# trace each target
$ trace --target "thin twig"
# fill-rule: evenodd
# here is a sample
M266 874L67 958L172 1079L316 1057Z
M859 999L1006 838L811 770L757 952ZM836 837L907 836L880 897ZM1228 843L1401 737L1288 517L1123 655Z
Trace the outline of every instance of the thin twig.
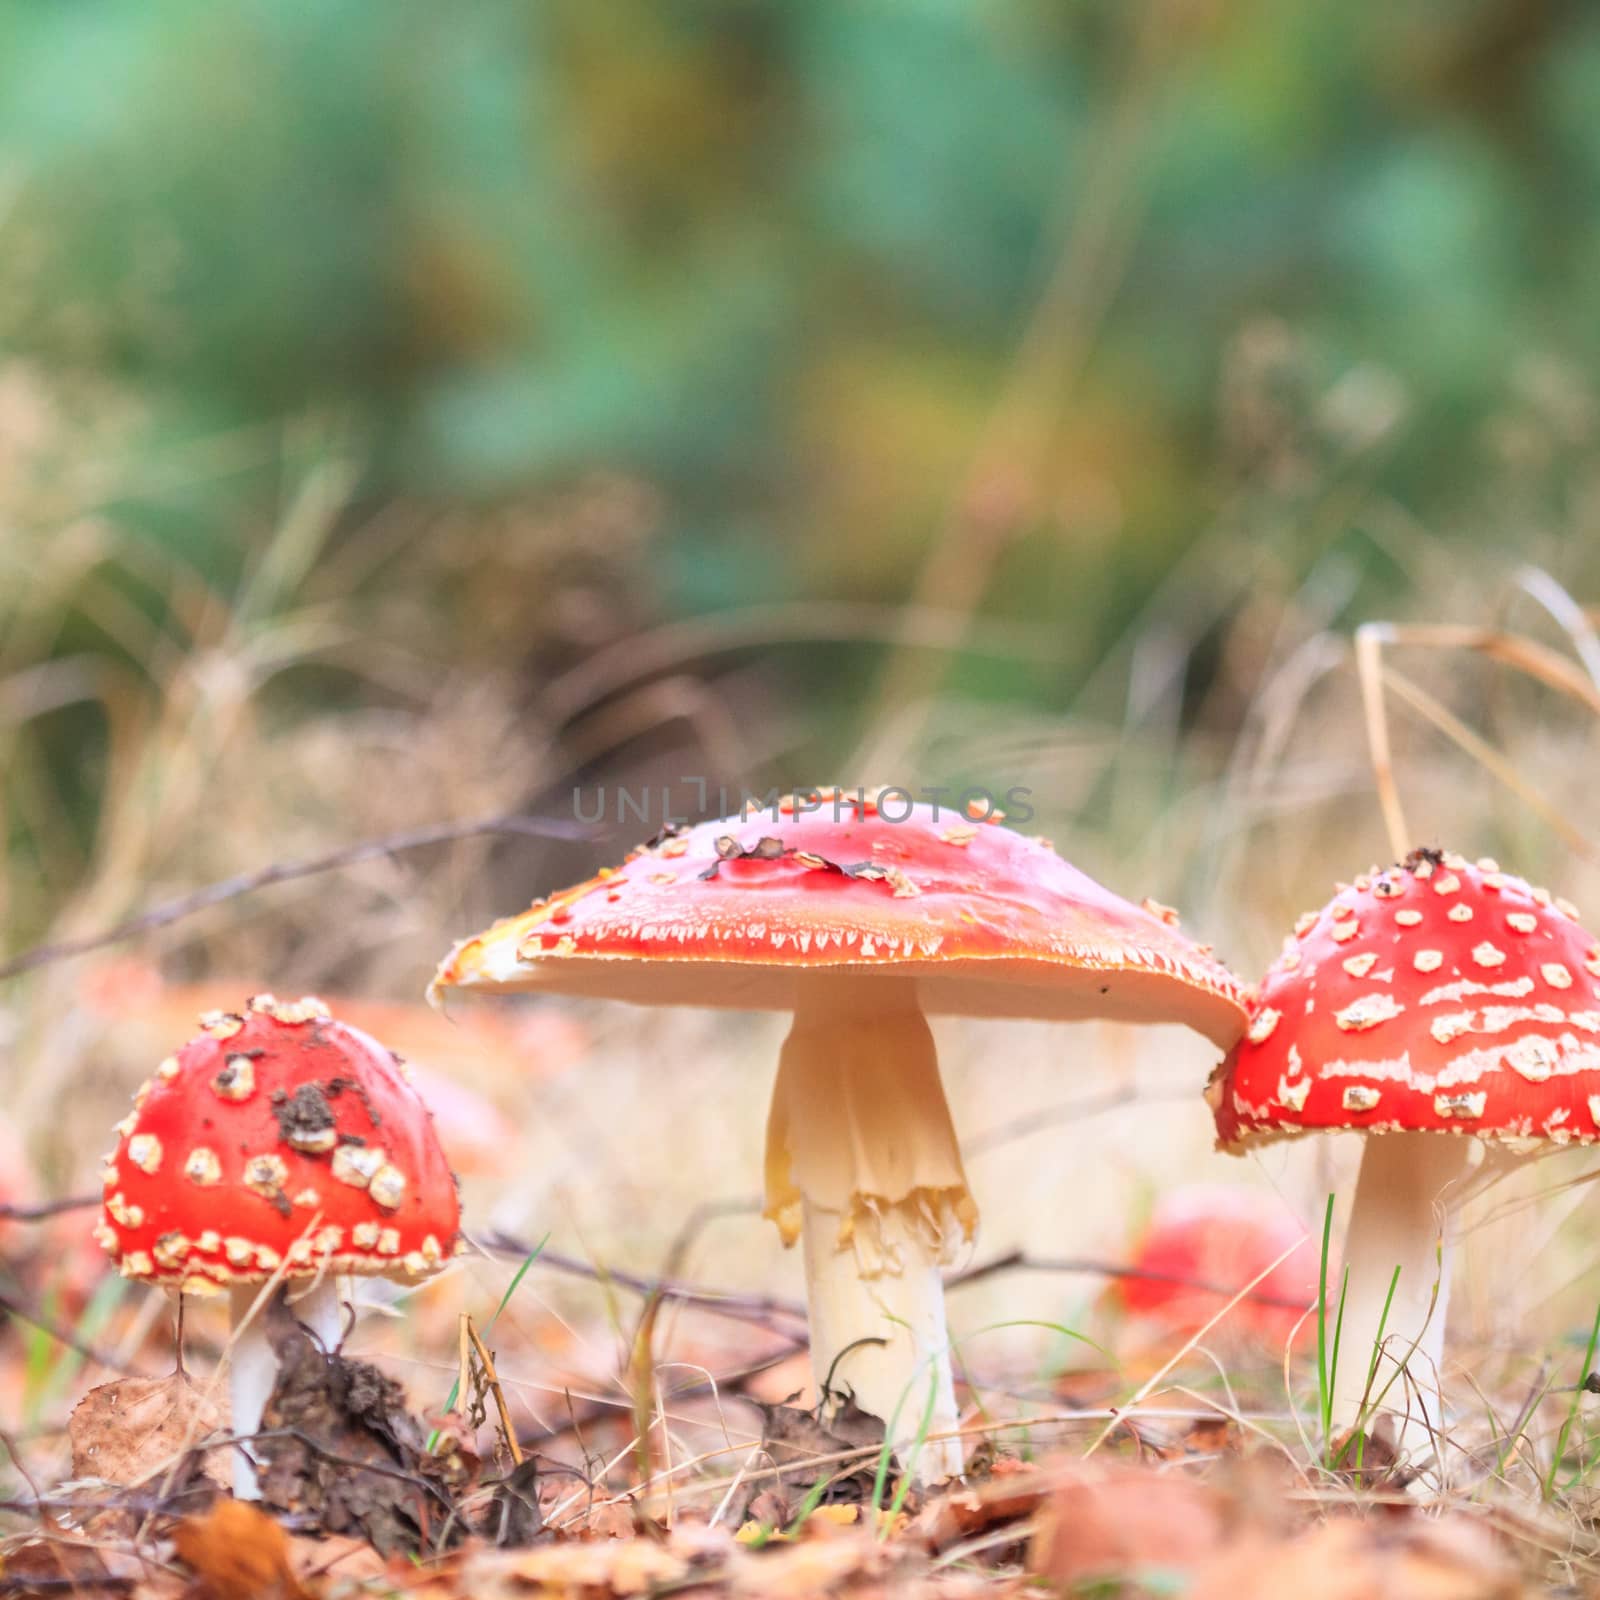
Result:
M777 1296L730 1293L667 1278L649 1278L617 1268L603 1267L547 1248L538 1253L535 1265L593 1281L614 1284L638 1294L692 1303L736 1319L766 1324L770 1317L779 1316L804 1320L807 1312L801 1304ZM500 1230L478 1238L476 1242L488 1252L523 1259L533 1251L530 1244Z
M496 1403L507 1444L514 1466L520 1466L524 1459L491 1355L468 1315L464 1320L465 1331L482 1365L486 1381Z
M595 1282L608 1282L634 1293L692 1304L737 1319L770 1326L767 1319L775 1315L804 1321L808 1314L803 1304L773 1295L738 1294L672 1278L649 1278L621 1269L603 1267L547 1248L539 1253L536 1264ZM1008 1271L1095 1275L1118 1280L1154 1282L1296 1311L1307 1309L1303 1302L1247 1287L1241 1294L1234 1286L1186 1276L1149 1271L1095 1258L1044 1258L1015 1251L950 1275L944 1282L950 1290ZM487 1252L522 1259L530 1253L530 1245L510 1234L496 1232L475 1240ZM787 1329L770 1329L787 1335Z
M13 1437L4 1429L0 1427L0 1444L4 1446L15 1468L33 1494L35 1502L42 1504L42 1495L38 1484L26 1463Z
M0 980L10 979L48 964L75 958L163 928L217 905L278 884L362 864L367 861L438 844L491 835L528 836L570 840L592 840L599 830L578 822L509 813L465 823L441 824L411 829L350 845L317 857L270 866L215 882L155 907L100 933L41 944L0 963Z
M35 1205L0 1204L0 1220L19 1222L40 1222L66 1212L87 1209L100 1205L102 1196L96 1194L81 1194Z

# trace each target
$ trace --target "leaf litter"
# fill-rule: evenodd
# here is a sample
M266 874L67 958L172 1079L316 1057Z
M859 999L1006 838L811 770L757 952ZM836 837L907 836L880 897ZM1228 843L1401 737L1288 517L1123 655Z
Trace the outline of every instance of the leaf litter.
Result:
M1193 1408L1161 1410L1155 1398L1118 1414L1107 1448L1085 1461L1069 1434L1004 1421L974 1437L966 1481L919 1490L881 1472L886 1428L845 1394L815 1408L739 1395L760 1418L758 1437L736 1447L747 1467L731 1481L680 1460L641 1482L593 1452L584 1471L523 1445L523 1460L500 1437L510 1418L486 1403L492 1366L468 1361L460 1407L427 1422L413 1413L400 1383L373 1364L322 1349L284 1312L269 1323L281 1366L258 1440L264 1503L246 1506L226 1495L230 1443L224 1399L186 1374L105 1384L87 1393L69 1422L73 1478L39 1500L36 1525L0 1547L0 1592L121 1596L136 1600L343 1600L400 1593L429 1600L612 1600L684 1594L715 1600L825 1596L1184 1596L1186 1600L1367 1600L1523 1600L1563 1572L1573 1595L1594 1593L1591 1538L1534 1509L1522 1520L1465 1496L1415 1497L1378 1444L1358 1470L1329 1471L1196 1395ZM1002 1441L1033 1438L1025 1458Z
M408 1411L403 1387L372 1364L323 1350L282 1306L269 1311L269 1332L280 1367L257 1443L263 1501L282 1510L307 1515L328 1533L360 1535L382 1554L433 1548L467 1533L455 1514L455 1488L448 1464L460 1458L428 1452L421 1423Z
M179 1370L164 1378L126 1378L92 1388L72 1411L68 1424L74 1479L97 1479L109 1484L133 1487L173 1471L190 1454L198 1455L197 1469L219 1487L228 1487L233 1477L227 1447L198 1448L227 1429L227 1398Z

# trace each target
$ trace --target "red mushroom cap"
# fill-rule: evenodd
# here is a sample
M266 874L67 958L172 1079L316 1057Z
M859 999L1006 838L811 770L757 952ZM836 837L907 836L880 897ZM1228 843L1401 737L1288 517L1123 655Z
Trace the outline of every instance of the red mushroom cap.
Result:
M853 972L917 978L923 1009L935 1013L1064 1019L1100 1017L1185 1023L1225 1046L1237 1038L1246 1020L1240 984L1227 969L1177 931L1175 914L1147 902L1143 909L1122 900L1058 857L1047 843L998 826L996 813L977 821L924 805L879 805L870 793L824 791L819 810L790 801L775 821L770 811L666 833L610 869L457 946L438 971L436 986L538 989L647 1003L790 1010L806 973Z
M1474 865L1458 856L1419 850L1402 864L1346 885L1322 911L1305 915L1254 997L1250 1028L1207 1086L1221 1145L1238 1146L1314 1129L1445 1132L1497 1140L1591 1143L1600 1138L1600 949L1571 906L1482 860Z
M1205 1325L1239 1291L1265 1272L1251 1297L1238 1303L1222 1326L1275 1347L1292 1334L1318 1298L1319 1244L1293 1215L1269 1194L1221 1185L1191 1185L1162 1194L1130 1265L1151 1277L1121 1279L1117 1292L1128 1311L1160 1323L1173 1335L1187 1336ZM1291 1304L1266 1304L1265 1296Z
M203 1031L142 1086L107 1164L100 1241L126 1276L193 1288L263 1280L279 1270L301 1277L326 1270L413 1278L429 1274L455 1251L460 1226L456 1187L425 1107L392 1054L360 1031L333 1020L319 1000L281 1003L263 994L238 1014L213 1013L201 1019Z

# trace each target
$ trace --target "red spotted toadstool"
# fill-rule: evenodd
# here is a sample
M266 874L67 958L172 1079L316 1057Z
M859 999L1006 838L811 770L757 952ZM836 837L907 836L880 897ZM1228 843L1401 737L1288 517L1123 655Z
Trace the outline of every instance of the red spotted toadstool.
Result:
M320 1000L286 1002L258 994L240 1013L211 1013L201 1019L201 1032L139 1089L106 1167L99 1239L125 1276L187 1292L229 1292L235 1327L230 1376L234 1433L244 1439L256 1432L277 1368L262 1314L249 1315L265 1282L296 1287L291 1310L329 1351L341 1334L340 1274L379 1275L414 1281L434 1272L458 1248L459 1210L455 1184L425 1108L393 1054L360 1031L332 1019ZM243 1448L236 1457L236 1494L255 1496L255 1473Z
M782 1051L767 1130L766 1210L786 1242L804 1245L814 1374L891 1424L903 1457L931 1399L931 1435L948 1435L957 1423L939 1269L974 1232L975 1216L925 1014L1057 1019L1102 1018L1189 1024L1226 1048L1245 1026L1242 996L1233 976L1175 929L1171 913L1129 905L1057 857L1047 844L1003 828L985 806L976 817L888 799L904 791L812 791L768 811L667 832L602 873L459 945L441 965L433 989L538 990L643 1003L787 1011L794 1019ZM917 1455L918 1475L936 1481L961 1470L959 1440L944 1436Z
M1484 860L1420 849L1400 865L1362 876L1301 922L1256 992L1250 1027L1207 1088L1221 1146L1233 1152L1313 1130L1355 1130L1367 1135L1344 1252L1349 1272L1334 1390L1334 1422L1355 1429L1385 1394L1384 1408L1411 1419L1399 1431L1407 1448L1422 1448L1438 1418L1428 1397L1437 1395L1450 1274L1450 1216L1475 1142L1492 1141L1527 1152L1600 1140L1600 946L1580 924L1575 908ZM1397 1266L1400 1272L1386 1320L1383 1309ZM1409 1356L1409 1383L1395 1382Z

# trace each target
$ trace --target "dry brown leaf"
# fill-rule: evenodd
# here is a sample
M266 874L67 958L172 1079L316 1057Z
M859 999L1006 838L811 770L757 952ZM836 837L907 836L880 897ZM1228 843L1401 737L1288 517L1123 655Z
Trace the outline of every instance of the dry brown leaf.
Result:
M1174 1473L1162 1473L1109 1464L1083 1467L1081 1476L1059 1487L1051 1497L1029 1562L1035 1572L1066 1591L1094 1581L1136 1580L1141 1572L1192 1568L1220 1548L1226 1531L1225 1500L1216 1490Z
M1237 1544L1200 1568L1187 1595L1194 1600L1336 1600L1532 1600L1511 1560L1486 1530L1464 1518L1343 1517L1332 1520L1293 1539L1274 1543L1254 1539Z
M171 1469L189 1449L226 1426L226 1407L181 1372L160 1379L126 1378L91 1389L71 1414L68 1425L75 1477L100 1479L123 1486L139 1485ZM219 1485L231 1484L231 1462L226 1447L206 1452L201 1469Z
M518 1587L561 1593L584 1591L623 1596L646 1592L655 1587L680 1581L690 1571L688 1560L649 1539L629 1539L608 1541L549 1544L515 1554L472 1563L463 1573L462 1593L479 1593L473 1574L477 1569L502 1581L513 1580Z
M347 1582L360 1582L381 1576L388 1570L388 1562L364 1539L343 1536L317 1537L298 1535L289 1538L288 1557L291 1570L302 1584L313 1582L325 1574Z
M994 1528L1032 1517L1055 1480L1032 1465L1001 1457L994 1462L988 1480L932 1497L915 1520L912 1533L933 1549L941 1550ZM1019 1530L1019 1538L1026 1537L1026 1529Z
M877 1462L875 1454L883 1445L886 1430L883 1421L848 1398L825 1423L818 1414L786 1404L770 1405L756 1402L763 1416L763 1444L768 1457L779 1470L773 1482L763 1491L752 1487L739 1520L753 1519L779 1529L787 1524L820 1478L826 1480L819 1504L862 1503L872 1495ZM860 1453L860 1460L839 1459L853 1451Z
M635 1535L635 1514L631 1504L619 1501L602 1503L590 1508L572 1531L577 1537L605 1540L629 1539Z
M22 1539L5 1546L0 1554L0 1591L10 1594L47 1593L67 1588L75 1595L87 1597L116 1593L113 1576L101 1554L92 1546L67 1537L51 1536Z
M828 1537L773 1542L758 1550L743 1548L723 1530L692 1524L667 1532L664 1542L651 1539L546 1544L520 1553L477 1549L446 1570L435 1569L430 1587L415 1593L415 1600L559 1600L620 1600L662 1589L725 1600L816 1600L847 1595L917 1594L929 1597L974 1594L969 1574L931 1574L925 1556L903 1542L883 1542L866 1526L850 1525L830 1516Z
M900 1554L864 1532L852 1539L816 1539L766 1547L734 1565L729 1592L735 1596L759 1597L763 1600L801 1600L844 1593L855 1583L876 1578L901 1559Z
M1215 1416L1201 1418L1192 1423L1183 1436L1182 1445L1184 1451L1191 1455L1238 1455L1241 1450L1241 1435L1239 1427L1228 1418Z
M278 1523L251 1504L221 1499L205 1517L184 1520L174 1534L177 1556L196 1573L196 1600L311 1600L311 1595L291 1571L288 1537Z

